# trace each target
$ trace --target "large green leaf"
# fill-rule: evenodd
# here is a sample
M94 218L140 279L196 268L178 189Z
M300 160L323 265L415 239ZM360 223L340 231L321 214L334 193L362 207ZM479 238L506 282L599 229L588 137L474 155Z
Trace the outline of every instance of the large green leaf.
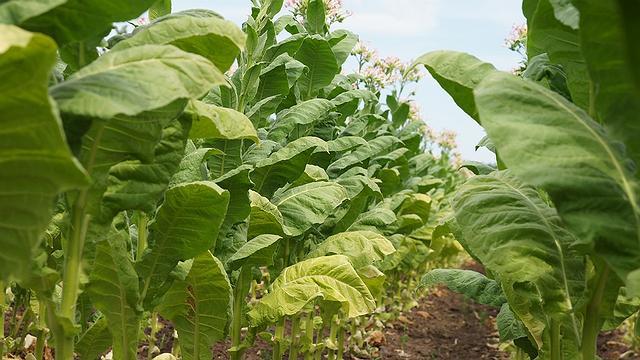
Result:
M204 164L208 158L214 154L220 155L222 153L218 149L206 148L200 148L196 149L194 144L188 140L185 150L185 154L180 163L178 168L172 177L169 186L174 186L183 183L206 180L208 177L207 170Z
M81 359L95 359L99 358L101 354L105 353L112 345L112 338L106 318L101 316L83 333L80 336L76 344L76 351Z
M185 116L190 117L192 121L191 131L189 135L191 139L219 139L232 140L247 139L257 143L259 140L255 129L250 119L243 114L235 110L212 105L196 100L191 100L185 109Z
M323 140L313 137L305 137L296 140L288 144L265 159L258 162L250 175L252 180L255 184L256 191L270 198L276 190L285 185L294 181L303 173L310 158L314 151L319 148L325 148L326 144Z
M631 294L640 293L640 234L640 212L636 193L637 185L619 146L610 139L603 129L583 111L559 95L533 82L523 80L507 74L497 73L487 78L476 91L476 100L483 125L500 152L502 160L519 178L532 185L540 187L548 192L564 221L576 235L580 242L593 247L594 253L603 258L628 286Z
M639 10L637 2L629 1L616 3L615 1L591 1L575 0L575 5L580 11L580 38L582 54L587 61L587 67L593 83L595 107L595 113L589 112L609 130L614 138L624 141L629 157L640 165L640 143L635 135L640 133L640 124L635 120L640 110L640 87L633 80L638 80L637 76L639 63L632 56L633 51L638 51L634 38L639 31L629 31L631 26L637 26L637 21L633 20L626 24L628 18L636 18Z
M258 90L256 94L256 99L261 100L276 95L286 96L306 69L305 65L285 53L280 55L262 68L260 75L260 81Z
M460 108L475 120L479 122L473 91L484 78L496 70L493 66L465 53L450 51L436 51L423 55L415 60L415 64L423 64L431 74L438 82L449 94Z
M155 0L115 0L109 1L95 0L10 0L0 3L0 23L16 24L25 29L46 34L54 38L58 44L62 45L71 42L91 39L97 35L106 36L111 28L113 22L126 21L137 17L150 7Z
M289 230L283 226L284 220L277 206L270 202L268 199L253 191L249 191L249 196L251 203L251 211L249 220L248 237L253 238L263 234L268 234L285 235L285 231Z
M283 270L282 274L272 283L272 289L248 314L251 322L256 325L272 323L285 316L297 314L309 303L318 298L328 301L339 302L347 317L355 317L367 314L375 309L375 302L368 288L353 268L347 257L338 255L309 259L298 263Z
M227 275L221 262L207 251L195 258L188 274L185 280L176 282L168 291L160 308L160 314L173 322L178 333L182 357L186 360L208 360L212 358L212 347L218 341L224 339L227 332L231 309L232 291Z
M113 354L117 359L133 360L137 358L138 337L140 316L137 306L140 296L138 278L133 265L129 259L129 254L126 247L127 235L123 230L113 234L108 240L99 242L97 246L95 259L90 277L90 282L87 289L93 305L105 316L113 341Z
M178 100L185 102L189 99L203 97L213 86L225 83L224 75L210 62L201 56L185 52L171 45L145 45L118 51L110 51L79 71L75 73L65 81L52 87L50 91L63 113L109 120L119 115L135 116L147 111L160 109L168 106Z
M569 247L576 239L565 229L558 213L541 199L536 189L523 183L506 170L485 176L474 176L462 186L452 202L460 233L457 237L473 256L477 257L486 268L496 276L513 310L524 323L541 347L543 334L547 336L552 322L566 323L569 330L565 339L580 340L578 320L574 317L575 303L582 295L585 269L583 257Z
M231 269L235 270L243 266L270 266L273 262L273 257L276 250L282 237L277 235L267 234L261 234L244 244L227 262Z
M127 160L114 165L109 169L106 189L103 196L102 215L107 221L123 210L141 210L151 214L155 209L175 172L177 171L184 154L184 150L189 130L189 121L182 119L174 119L169 125L162 130L161 137L154 151L153 161Z
M170 285L168 276L178 262L190 259L202 253L215 246L217 234L224 219L229 200L229 193L212 182L195 182L175 186L165 192L165 200L158 210L154 220L149 227L149 247L136 267L141 279L141 287L142 299L147 303L156 301L159 293L165 286Z
M3 129L0 133L0 189L0 213L2 217L0 224L0 246L7 250L0 255L0 278L6 279L12 275L22 279L27 275L30 261L34 256L42 235L51 218L54 201L58 193L85 186L87 181L80 165L72 156L66 143L58 114L47 93L47 83L56 58L56 47L53 41L46 36L30 33L13 26L0 25L0 109L3 121Z
M393 136L379 136L372 140L371 140L365 145L360 146L347 155L343 156L331 164L327 169L327 173L330 175L337 175L346 170L352 167L363 163L372 158L392 151L396 144L400 142L400 140Z
M492 306L499 307L507 301L499 284L494 280L488 278L484 275L475 271L456 269L435 269L430 271L421 278L421 286L431 287L437 285L444 285L451 290L463 294L467 297L479 303Z
M303 131L314 124L325 118L335 107L332 102L325 99L312 99L293 106L280 113L269 132L268 139L278 142L283 142L290 137L292 132L296 132L296 138L299 137L298 132L302 129Z
M356 45L358 41L359 37L355 34L346 30L341 29L333 31L330 35L329 42L331 44L333 53L335 54L336 60L338 65L342 66L349 57L353 49Z
M377 233L369 231L355 231L351 232L344 232L330 236L306 256L311 258L329 255L343 255L348 257L355 269L358 269L370 265L382 260L387 256L395 252L393 244L383 236Z
M554 10L550 0L526 0L532 2L531 7L536 4L535 11L528 15L527 52L530 59L541 54L546 53L551 61L562 66L567 75L567 82L573 102L584 109L589 109L589 77L579 41L578 31L564 24L554 16Z
M305 38L295 55L296 59L306 65L309 69L308 73L303 74L299 81L300 92L307 100L318 90L330 84L335 75L339 73L340 69L337 63L335 55L332 50L331 44L320 35L314 35Z
M277 206L283 217L284 226L288 233L294 236L300 235L310 229L315 225L322 224L332 213L335 209L348 199L348 195L344 187L336 183L330 182L322 181L307 184L289 189L275 196L271 201Z
M231 21L225 20L215 13L207 10L187 10L189 11L175 13L157 20L146 26L138 28L131 37L118 43L112 50L120 50L147 44L163 45L168 44L173 45L185 51L203 56L209 60L222 71L227 71L245 45L245 36L238 26Z

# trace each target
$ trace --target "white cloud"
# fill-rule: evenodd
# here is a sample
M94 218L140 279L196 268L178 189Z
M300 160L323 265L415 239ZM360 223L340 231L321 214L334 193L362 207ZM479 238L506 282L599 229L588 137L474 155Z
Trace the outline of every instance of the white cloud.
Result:
M344 7L354 12L344 23L344 26L360 34L365 38L400 36L411 37L418 37L423 36L425 32L431 31L437 27L437 21L440 4L440 0L344 0Z

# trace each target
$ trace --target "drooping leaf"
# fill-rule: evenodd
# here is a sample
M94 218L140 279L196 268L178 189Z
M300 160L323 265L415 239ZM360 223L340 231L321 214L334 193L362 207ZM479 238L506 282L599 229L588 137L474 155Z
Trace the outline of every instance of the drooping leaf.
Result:
M109 120L119 115L134 116L153 110L164 108L178 100L186 100L203 96L213 86L223 84L225 80L221 72L210 62L203 57L185 52L173 46L146 45L117 51L108 52L61 83L52 87L50 91L63 113Z
M332 301L339 302L346 315L350 317L355 317L369 313L375 308L375 302L369 290L350 263L347 257L338 255L308 259L300 262L283 270L282 274L272 283L272 290L248 313L251 323L255 325L273 323L284 316L293 315L299 312L310 302L317 298L321 298L326 301Z
M249 196L251 203L251 211L249 220L248 237L250 238L254 238L262 234L266 234L285 235L285 231L289 231L284 226L284 220L277 206L271 203L268 199L253 191L249 191Z
M526 329L520 320L516 316L510 308L508 303L504 302L502 305L498 314L496 318L496 323L501 341L505 342L521 338L527 337Z
M487 78L476 91L476 99L483 125L496 145L505 164L521 179L527 183L542 188L549 193L560 215L582 244L591 246L627 284L632 295L640 291L638 284L640 257L640 212L636 192L637 184L630 170L628 161L604 130L583 111L559 95L533 82L525 81L509 75L496 73Z
M562 66L567 75L567 83L573 102L585 110L589 108L589 76L580 45L578 31L564 24L555 17L554 10L550 0L527 0L537 4L534 12L526 14L528 19L527 46L527 54L530 59L541 54L546 53L551 61Z
M207 251L195 258L186 280L174 283L167 293L159 311L165 317L174 323L180 339L181 354L185 360L200 360L211 359L213 346L217 341L222 340L227 332L231 309L232 291L227 275L221 262Z
M330 44L329 42L319 35L314 35L305 38L295 55L296 59L306 65L310 69L307 73L302 75L299 81L300 92L308 99L318 90L330 84L334 77L340 70Z
M0 111L3 115L3 129L0 133L0 189L0 213L2 217L0 224L0 246L7 250L0 255L0 277L5 280L12 276L24 279L28 273L30 260L34 257L40 238L51 218L55 198L58 193L86 186L87 181L84 172L72 155L66 143L58 114L47 93L47 86L51 70L55 64L56 47L52 40L43 35L30 33L13 26L0 25L0 78Z
M325 99L312 99L296 105L280 113L269 132L269 139L281 143L290 137L292 132L299 131L299 129L304 129L311 126L326 117L335 107L331 102ZM299 137L297 133L294 139Z
M136 18L149 8L155 0L120 0L108 1L94 0L90 1L78 0L53 0L49 1L37 0L11 0L0 3L0 23L19 25L22 28L35 32L43 33L52 37L59 45L91 39L97 35L106 35L112 27L112 23L124 21Z
M107 187L103 195L102 204L102 216L107 219L111 219L119 212L125 210L141 210L151 214L155 210L157 202L161 200L162 195L169 185L173 174L177 171L184 154L184 150L189 130L189 122L183 119L174 119L162 131L159 143L155 147L153 161L143 162L139 160L127 160L114 165L109 170L107 181Z
M393 136L381 136L367 142L367 145L360 146L347 155L343 156L331 164L327 169L327 173L331 175L336 175L352 167L367 161L367 160L377 156L391 151L400 140Z
M138 278L133 265L129 259L129 254L126 248L127 234L121 231L113 234L110 238L97 244L96 255L87 289L93 305L104 315L107 321L109 331L112 335L114 357L119 359L132 360L137 359L137 350L140 315L137 307L140 296Z
M268 197L272 196L275 191L286 184L291 183L303 173L311 156L316 149L326 147L326 143L321 139L313 137L304 137L289 143L284 147L275 152L265 159L258 162L250 175L252 180L255 184L255 190L260 193Z
M595 114L590 110L590 115L605 125L615 139L624 141L628 155L636 164L640 164L640 145L635 134L640 133L640 126L637 121L633 120L640 109L640 88L637 83L638 63L633 61L632 55L636 48L634 38L639 31L627 31L637 26L637 22L626 23L628 18L635 18L638 13L638 4L633 1L605 1L598 2L577 0L573 1L580 12L580 41L582 53L587 62L587 66L594 88L594 95ZM636 178L640 177L636 171Z
M154 220L149 227L149 247L136 267L141 279L141 296L145 301L145 305L157 300L158 292L168 285L168 276L178 262L190 259L215 246L217 234L224 219L229 200L229 193L212 182L196 182L192 183L181 184L169 189L165 194L165 200L158 210Z
M178 168L172 177L169 186L174 186L182 183L186 183L205 180L208 178L207 170L204 164L209 157L215 154L221 155L221 151L217 149L207 148L202 148L196 149L193 143L188 142L185 151L185 155L182 159Z
M582 257L569 247L576 239L565 229L557 212L543 201L535 188L526 185L508 171L501 171L489 175L473 177L462 186L452 202L460 235L455 237L490 271L495 274L513 310L528 328L541 347L544 328L549 331L550 322L555 321L567 324L569 331L565 336L567 342L579 340L578 321L573 315L575 303L581 298L584 285L584 266Z
M352 51L358 41L358 35L346 30L341 29L333 31L330 35L329 42L331 44L333 53L335 54L337 65L342 66L351 54Z
M438 82L449 94L460 108L475 120L479 122L473 91L484 78L496 70L491 64L485 63L478 59L470 55L464 53L449 51L436 51L423 55L415 60L415 64L423 64L431 74Z
M288 232L293 236L301 235L315 225L321 224L328 218L335 209L348 199L348 195L345 189L341 185L332 182L320 181L295 187L276 195L272 200L273 204L277 206L283 217L283 223Z
M192 118L192 126L189 135L190 139L215 139L236 140L245 139L253 141L257 143L259 140L255 129L251 121L243 114L235 110L212 105L196 100L191 100L185 109L185 116Z
M76 345L76 351L81 358L93 359L98 358L101 354L106 352L112 345L112 338L106 318L101 316L83 333L80 336Z
M382 260L388 255L392 254L395 250L392 243L383 236L377 233L369 231L355 231L339 233L331 236L326 239L306 256L311 258L329 255L344 255L348 257L355 269L358 269L370 265Z
M273 257L279 243L282 238L281 236L269 234L261 234L249 241L238 250L227 262L231 269L235 270L243 266L270 266L273 262Z
M245 45L245 36L237 25L230 21L222 19L218 14L207 10L189 10L182 12L174 13L169 16L161 18L143 27L138 28L131 37L118 43L112 50L115 51L149 44L164 45L173 45L187 52L198 54L212 62L221 71L227 71Z
M467 297L479 303L492 306L499 307L507 301L499 284L494 280L488 278L482 274L471 270L451 269L435 269L430 271L421 278L421 286L430 287L436 285L445 285L451 290L463 294Z
M307 10L305 20L305 26L311 34L323 34L326 24L326 11L325 4L324 0L309 0L307 3Z

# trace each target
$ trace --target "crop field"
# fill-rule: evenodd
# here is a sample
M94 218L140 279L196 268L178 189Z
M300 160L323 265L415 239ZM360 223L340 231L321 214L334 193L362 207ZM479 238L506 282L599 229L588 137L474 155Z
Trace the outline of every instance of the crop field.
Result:
M172 10L181 0L69 0L0 0L0 359L40 360L383 359L512 359L563 360L640 359L640 82L640 2L636 0L523 0L522 9L527 24L517 28L508 46L523 57L519 68L506 73L470 54L448 50L428 52L407 63L393 57L381 58L354 33L340 26L351 15L338 0L246 0L246 19L241 26L210 9ZM436 84L487 134L476 147L490 149L494 162L464 161L450 132L435 132L420 115L414 89L420 81Z

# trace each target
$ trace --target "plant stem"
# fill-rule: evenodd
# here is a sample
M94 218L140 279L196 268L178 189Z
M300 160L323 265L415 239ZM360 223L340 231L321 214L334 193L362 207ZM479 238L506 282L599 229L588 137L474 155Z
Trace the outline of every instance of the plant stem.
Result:
M551 340L551 360L562 360L561 341L561 331L560 333L561 326L561 322L551 318L551 332L550 336Z
M148 245L148 233L147 228L148 222L148 218L144 212L140 211L138 214L138 227L137 225L138 233L138 238L136 250L136 260L140 260L144 252Z
M291 345L289 353L289 359L294 360L298 358L299 348L300 337L298 333L299 333L300 329L300 316L295 315L292 319L291 334Z
M47 310L46 307L47 305L45 301L39 299L38 303L39 307L38 314L38 325L40 329L40 333L38 337L37 336L35 355L37 360L44 360L44 349L46 342L46 338L48 334L48 330L46 327L45 319L45 315Z
M284 350L283 344L284 338L285 322L286 318L284 316L277 324L275 330L275 343L273 347L273 353L272 360L281 360L283 356Z
M329 341L334 344L336 344L336 341L338 329L338 320L337 315L334 315L331 320L330 327ZM328 352L328 360L335 360L336 356L336 351L333 349L329 349Z
M234 360L238 360L242 357L242 353L238 348L241 342L242 310L242 306L247 293L247 284L251 281L249 268L248 270L244 265L240 270L234 291L232 315L231 336L232 343L231 344L235 351L231 352L231 358Z
M4 317L6 308L5 304L6 300L6 292L5 285L4 281L0 281L0 359L4 359L5 347L5 339L4 324L5 326Z
M76 304L79 292L80 277L82 262L82 256L87 229L90 217L85 211L87 196L87 190L82 190L74 203L71 236L69 238L67 246L64 250L64 264L63 281L62 298L60 310L60 314L75 324L75 316ZM56 349L57 358L64 360L73 360L74 336L65 332L62 344L63 349Z
M337 355L337 359L339 360L343 360L344 347L345 337L345 324L343 320L339 319L338 333L337 338L337 348L338 346Z
M604 295L605 289L609 276L609 268L605 263L602 270L596 274L596 287L592 296L587 306L583 327L581 350L583 356L583 360L591 360L596 358L597 339L601 325L599 317L599 310Z
M306 341L308 345L308 348L305 354L305 360L309 360L312 359L313 351L313 331L314 325L313 320L314 314L313 310L311 310L308 315L306 319L305 326L305 335Z
M155 342L156 336L158 329L158 315L156 312L152 312L150 320L150 333L148 343L148 353L147 355L149 360L152 360L154 356L153 349L154 348L156 344Z

